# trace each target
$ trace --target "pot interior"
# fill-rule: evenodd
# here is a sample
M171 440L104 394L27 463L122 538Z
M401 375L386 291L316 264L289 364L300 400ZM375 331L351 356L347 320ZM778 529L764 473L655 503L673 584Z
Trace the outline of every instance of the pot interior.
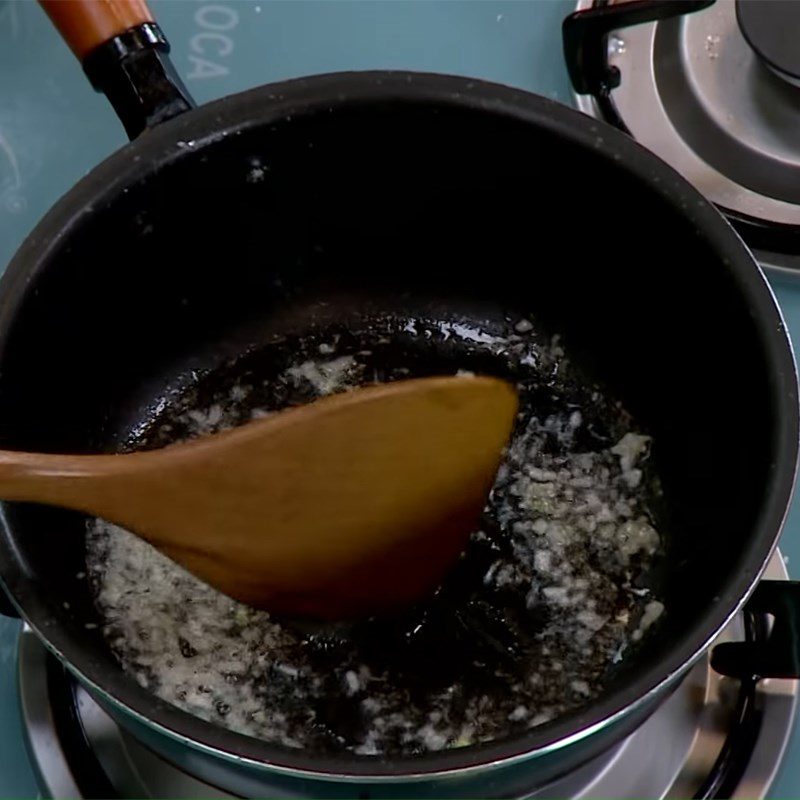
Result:
M572 136L546 123L549 105L534 105L528 119L450 99L308 104L281 116L253 110L253 99L232 108L249 121L205 142L201 133L212 129L208 108L197 121L197 141L166 147L167 131L155 143L137 142L113 163L132 179L103 186L91 180L72 192L66 203L34 236L56 237L50 226L70 218L64 234L33 250L35 261L14 264L4 282L0 359L0 443L5 448L77 453L115 450L163 397L191 374L260 344L278 328L302 323L309 300L327 299L339 309L440 307L452 316L521 316L562 335L579 369L620 399L654 441L652 455L663 482L663 530L669 547L654 582L667 610L657 636L617 670L600 701L564 723L575 728L645 691L652 676L690 657L762 565L778 529L764 511L777 471L789 469L779 453L788 400L778 396L777 357L764 327L779 322L758 279L756 303L736 270L750 270L742 247L724 230L713 243L706 230L709 213L683 185L644 184L642 163L657 170L650 177L679 180L654 160L628 166L629 145L604 130ZM112 694L151 716L164 715L164 707L122 676L98 631L84 628L96 616L85 581L75 579L84 569L84 520L78 514L24 504L7 504L0 553L2 577L36 625L82 671Z

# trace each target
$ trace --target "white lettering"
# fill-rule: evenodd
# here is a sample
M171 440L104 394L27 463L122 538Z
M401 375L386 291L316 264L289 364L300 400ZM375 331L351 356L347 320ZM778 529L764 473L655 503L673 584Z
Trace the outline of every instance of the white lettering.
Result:
M216 52L212 54L221 57L226 57L233 52L234 46L232 39L228 36L222 33L205 31L192 36L190 40L190 49L197 54L208 55L206 43L209 43Z
M239 14L233 7L219 4L202 4L194 13L194 21L199 31L190 37L189 50L196 55L187 56L192 66L186 79L206 79L227 76L230 71L229 67L218 60L228 58L233 52L236 46L233 37L221 31L232 31L239 23Z
M221 77L229 74L229 70L227 66L216 63L195 55L189 55L188 59L194 65L187 77L189 79L204 79L216 77Z
M207 30L222 31L230 30L237 26L239 19L238 13L233 9L229 7L221 5L204 5L197 10L195 14L195 21L198 26Z

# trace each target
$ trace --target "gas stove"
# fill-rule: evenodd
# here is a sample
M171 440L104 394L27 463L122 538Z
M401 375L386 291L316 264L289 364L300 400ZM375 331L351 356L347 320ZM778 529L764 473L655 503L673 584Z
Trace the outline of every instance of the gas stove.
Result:
M765 267L790 271L800 270L800 149L795 131L800 115L800 60L793 48L786 49L786 32L800 28L800 5L792 0L775 3L769 0L691 0L675 3L580 0L564 31L578 108L627 132L676 169L723 210Z
M573 93L562 54L561 23L576 7L574 0L394 0L333 0L178 2L152 0L152 6L173 46L173 59L198 103L270 81L314 73L353 69L396 68L464 74L517 86L603 116L603 100ZM702 660L657 714L615 749L549 787L536 787L535 776L522 774L510 797L772 797L800 795L800 739L795 735L798 683L774 680L741 690L738 684L718 677ZM787 196L756 163L725 176L726 156L688 147L714 129L714 120L738 113L733 88L718 79L725 69L741 68L787 103L774 112L787 121L800 109L784 75L766 77L737 27L733 0L721 0L693 15L613 31L600 42L609 64L620 71L620 86L608 91L625 126L733 214L789 225L800 219L800 197ZM170 766L118 729L17 622L0 618L0 797L229 797ZM35 3L0 0L0 263L5 263L45 210L85 172L126 140L104 97L95 94ZM750 241L762 260L796 342L800 337L800 279L792 254L768 238ZM762 134L761 159L800 159L800 149L758 128L771 113L756 107L761 116L741 120L739 145L751 145ZM672 41L685 69L673 82L700 87L681 127L663 89ZM795 503L769 574L780 579L800 565L800 505ZM751 634L749 619L738 617L723 636L738 640ZM669 126L660 132L654 114L634 116L646 104L666 115ZM668 132L672 136L677 162L658 148ZM721 177L716 184L689 169L706 166ZM720 89L721 110L709 100L714 86ZM666 93L672 98L681 87L673 84Z

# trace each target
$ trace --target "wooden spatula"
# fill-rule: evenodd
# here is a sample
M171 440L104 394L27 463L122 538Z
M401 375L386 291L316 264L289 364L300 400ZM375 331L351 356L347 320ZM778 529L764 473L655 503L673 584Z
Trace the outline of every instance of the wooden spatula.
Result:
M0 497L7 500L32 501L68 507L107 519L133 531L205 581L234 598L254 606L291 615L333 619L385 611L413 601L435 587L475 529L513 425L518 400L513 386L501 380L483 377L445 377L403 381L354 390L274 414L229 431L158 450L120 455L71 456L0 451Z

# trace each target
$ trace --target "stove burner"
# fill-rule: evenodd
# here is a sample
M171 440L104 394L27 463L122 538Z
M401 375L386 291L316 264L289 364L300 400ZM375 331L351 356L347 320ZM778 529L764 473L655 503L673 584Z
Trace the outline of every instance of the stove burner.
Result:
M580 109L625 131L672 166L725 213L765 266L800 271L800 90L776 76L776 68L800 76L800 51L793 47L800 20L800 2L789 0L718 0L711 6L706 2L639 0L621 3L604 0L578 0L577 11L564 22L565 53ZM766 32L773 17L787 38L779 52ZM751 19L742 30L736 16ZM770 70L763 65L764 57L773 62ZM742 31L754 36L749 44Z
M748 43L766 66L781 78L796 86L800 86L800 51L797 46L798 33L800 32L800 4L795 0L736 0L736 8L737 20L741 31Z
M773 680L740 684L711 671L706 657L690 672L675 692L648 721L615 748L547 787L535 787L535 770L521 767L513 785L503 785L496 796L529 798L558 797L571 798L712 797L763 798L776 775L796 714L798 684L794 680ZM25 629L20 639L18 668L21 706L29 751L45 796L81 798L167 797L199 800L234 796L200 781L161 759L120 728L45 648L30 630ZM746 628L759 622L738 616L717 641L736 641L758 635L756 628ZM290 794L284 786L270 786L265 782L261 795L279 798L303 796L301 788ZM775 553L765 577L784 579L788 577L780 555ZM358 796L373 797L368 786Z

